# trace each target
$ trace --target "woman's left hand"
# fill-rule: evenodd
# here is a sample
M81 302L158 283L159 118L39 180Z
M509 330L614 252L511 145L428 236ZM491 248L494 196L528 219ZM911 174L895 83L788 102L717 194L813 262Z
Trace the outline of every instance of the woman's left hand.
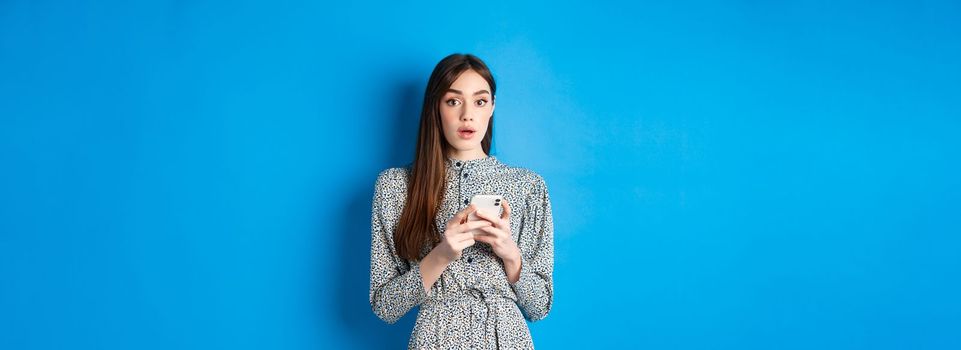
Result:
M489 221L493 226L482 227L476 230L474 240L489 244L492 248L493 252L503 260L508 261L520 261L520 251L514 240L513 241L509 220L511 211L508 203L506 199L502 200L503 207L503 214L499 217L490 214L485 212L478 211L474 213L478 218Z

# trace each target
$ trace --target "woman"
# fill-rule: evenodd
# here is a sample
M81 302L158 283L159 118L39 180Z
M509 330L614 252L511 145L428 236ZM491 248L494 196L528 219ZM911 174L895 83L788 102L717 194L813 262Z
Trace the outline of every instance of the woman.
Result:
M391 168L380 173L376 182L372 208L371 241L370 301L375 314L391 325L415 306L421 305L408 348L534 348L525 317L535 322L546 317L552 305L553 227L549 197L543 178L530 170L504 165L490 154L496 84L487 66L474 55L453 54L440 61L430 76L425 94L414 161L408 168ZM499 215L476 210L470 198L481 194L503 196L503 213ZM468 220L473 212L477 219Z

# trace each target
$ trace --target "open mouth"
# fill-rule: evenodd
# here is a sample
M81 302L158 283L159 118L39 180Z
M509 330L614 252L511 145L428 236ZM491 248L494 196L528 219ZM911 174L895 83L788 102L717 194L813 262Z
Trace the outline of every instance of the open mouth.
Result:
M473 129L468 127L460 127L462 128L458 128L457 133L460 138L464 139L468 139L472 138L475 134L477 132Z

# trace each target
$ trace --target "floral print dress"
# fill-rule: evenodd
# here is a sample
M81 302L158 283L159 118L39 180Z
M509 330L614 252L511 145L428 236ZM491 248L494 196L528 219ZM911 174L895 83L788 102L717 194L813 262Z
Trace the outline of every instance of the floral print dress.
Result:
M533 342L525 319L536 321L545 318L551 309L553 298L553 224L547 187L542 177L527 169L506 166L492 156L480 159L464 161L447 158L445 164L447 171L444 200L436 218L437 231L443 233L449 220L469 204L472 197L479 194L494 194L503 196L510 204L512 211L509 221L513 237L521 252L522 263L519 280L513 284L508 282L502 261L487 243L478 242L464 249L461 258L451 263L431 287L429 293L425 293L418 262L401 258L396 254L393 235L406 200L410 168L390 168L380 173L376 182L372 206L371 229L370 301L374 314L391 325L416 306L420 308L408 345L409 349L533 349ZM430 251L426 246L423 255Z

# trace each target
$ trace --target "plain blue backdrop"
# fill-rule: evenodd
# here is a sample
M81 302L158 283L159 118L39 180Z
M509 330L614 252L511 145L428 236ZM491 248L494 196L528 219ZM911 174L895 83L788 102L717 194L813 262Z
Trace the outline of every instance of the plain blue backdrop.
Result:
M453 2L426 4L385 2L169 1L51 1L0 0L0 349L239 349L404 348L417 310L392 326L377 319L368 306L369 214L374 180L381 169L410 163L424 85L435 63L450 52L473 52L489 62L499 84L493 153L508 164L530 168L545 176L553 202L556 235L555 302L547 319L529 324L538 348L624 347L654 349L961 349L961 141L961 5L956 1L817 1L777 4L761 1L680 1L629 4Z

